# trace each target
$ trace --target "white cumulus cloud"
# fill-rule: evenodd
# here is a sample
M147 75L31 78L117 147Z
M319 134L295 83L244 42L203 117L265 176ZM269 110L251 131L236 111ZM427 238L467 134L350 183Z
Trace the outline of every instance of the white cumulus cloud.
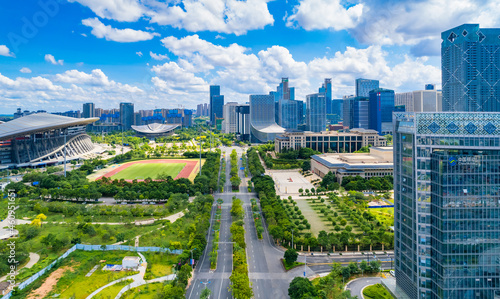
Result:
M0 45L0 56L13 57L15 57L15 54L11 52L7 46L5 45Z
M268 9L267 2L270 0L191 0L161 1L151 0L147 1L133 0L68 0L72 2L77 2L88 7L99 17L125 22L134 22L142 18L146 18L152 23L171 26L175 28L184 29L191 32L210 31L241 35L250 30L261 29L274 23L274 19Z
M69 0L69 2L77 2L83 5L88 7L98 16L102 18L113 19L113 20L129 22L137 21L143 15L145 11L145 7L136 0Z
M26 67L24 67L20 69L20 72L23 73L32 73L32 70Z
M307 30L323 29L332 28L336 30L341 30L355 27L358 23L362 15L364 4L357 4L348 8L346 8L342 5L340 0L302 0L294 9L293 14L286 18L287 26L300 26Z
M159 54L153 53L151 50L150 53L151 58L155 59L156 60L162 60L169 59L168 55Z
M62 60L56 60L54 56L50 54L46 54L45 57L45 61L50 63L54 65L63 65L64 63L64 61Z
M118 29L114 28L109 25L105 25L100 21L96 18L91 18L82 20L82 24L92 28L91 33L95 36L99 38L104 38L109 41L122 42L134 42L150 40L156 36L160 36L160 34L126 28L128 29Z

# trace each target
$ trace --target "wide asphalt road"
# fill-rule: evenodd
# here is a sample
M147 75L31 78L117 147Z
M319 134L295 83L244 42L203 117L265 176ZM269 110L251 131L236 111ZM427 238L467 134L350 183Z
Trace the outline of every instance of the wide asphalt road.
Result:
M254 219L254 213L251 208L250 198L255 198L259 202L257 194L248 192L244 171L240 169L238 174L242 180L239 192L232 192L230 181L230 154L233 148L238 151L238 168L242 167L240 158L243 151L240 147L225 147L226 179L223 193L215 194L215 199L223 198L220 234L217 269L215 272L210 272L209 252L211 252L213 236L209 234L207 246L195 270L193 280L185 296L189 299L199 298L202 290L206 285L212 292L210 299L232 298L229 288L229 277L232 271L232 246L229 229L231 222L230 210L233 195L242 200L245 213L244 223L247 259L250 279L255 298L261 299L270 298L274 299L289 298L288 293L289 284L296 276L305 276L309 277L319 273L329 272L331 268L331 262L338 262L345 265L353 261L369 260L367 255L354 254L334 255L330 256L322 255L307 256L307 267L299 267L285 272L280 260L284 254L281 248L277 247L270 236L264 223L263 239L259 240L256 233ZM382 261L382 268L390 268L390 260L387 255L381 256L376 257ZM360 283L353 284L353 295L359 295L361 288L355 293ZM215 202L212 212L212 224L214 219L216 204ZM297 261L304 262L304 255L300 255ZM261 210L257 221L263 221ZM370 256L371 261L374 256Z
M207 240L207 245L199 262L195 269L192 282L186 293L186 298L191 299L199 298L202 290L207 287L213 292L210 298L227 299L233 298L228 289L229 287L229 277L232 271L232 244L230 238L230 231L231 219L230 212L233 194L225 190L230 190L229 173L230 169L229 160L229 151L226 155L225 161L226 165L226 183L224 187L225 193L215 194L215 198L214 205L212 209L212 213L210 231ZM210 270L210 258L209 253L212 251L213 231L212 227L215 220L215 211L217 208L217 199L223 199L221 215L221 219L217 267L215 271Z

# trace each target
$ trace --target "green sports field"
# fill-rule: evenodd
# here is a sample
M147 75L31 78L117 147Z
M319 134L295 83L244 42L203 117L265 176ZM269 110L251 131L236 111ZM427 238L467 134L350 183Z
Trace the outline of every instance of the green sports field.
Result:
M132 180L136 179L141 180L148 178L155 179L161 173L165 173L173 178L175 178L186 165L186 163L145 163L143 164L133 164L117 173L110 178L114 179L118 179Z

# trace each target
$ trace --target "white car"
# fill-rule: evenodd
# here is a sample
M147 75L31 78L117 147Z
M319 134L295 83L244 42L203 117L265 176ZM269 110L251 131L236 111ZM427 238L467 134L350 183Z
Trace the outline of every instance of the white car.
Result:
M395 271L394 270L390 270L389 272L391 275L395 277Z

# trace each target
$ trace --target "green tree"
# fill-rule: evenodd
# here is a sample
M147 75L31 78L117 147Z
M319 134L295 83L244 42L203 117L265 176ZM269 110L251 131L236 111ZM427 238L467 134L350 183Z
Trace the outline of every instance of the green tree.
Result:
M212 292L211 291L211 290L206 287L202 290L202 291L200 295L200 299L208 299Z
M286 263L289 265L291 265L297 260L298 254L295 249L288 249L284 254L284 258Z
M317 296L317 291L310 281L306 278L300 277L295 277L292 281L289 286L288 293L291 299L297 299L308 298L312 297Z

